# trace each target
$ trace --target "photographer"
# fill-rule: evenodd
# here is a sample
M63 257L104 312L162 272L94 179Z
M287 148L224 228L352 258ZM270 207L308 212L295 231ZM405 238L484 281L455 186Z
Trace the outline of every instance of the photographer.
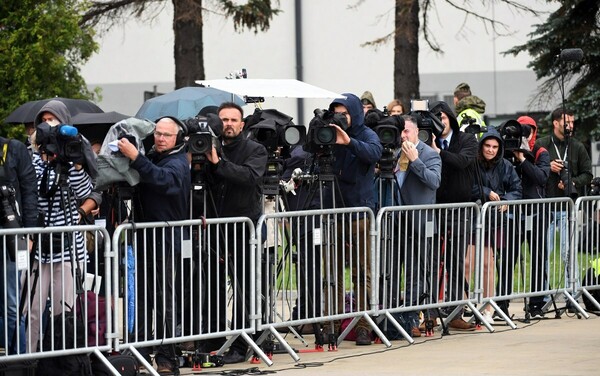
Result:
M522 198L521 187L521 182L512 164L504 158L504 142L500 135L494 128L483 135L479 143L479 150L476 169L477 178L472 188L472 200L483 203L491 201L516 200ZM485 234L483 254L483 298L490 297L494 290L494 264L495 248L502 248L508 246L501 243L505 236L506 227L491 228L492 233ZM465 276L467 281L471 281L471 272L475 257L475 235L473 232L465 262ZM487 306L483 314L485 320L489 323L493 323L491 307ZM505 216L508 210L508 206L499 206L498 210Z
M527 206L525 213L515 225L516 234L510 237L511 241L500 256L500 266L499 271L500 279L497 288L499 295L507 295L512 293L514 267L521 249L521 243L527 241L531 255L531 291L542 290L547 282L546 274L544 269L547 259L544 240L546 232L542 225L549 223L550 207L546 204L539 204L534 212L531 207ZM521 125L524 142L522 142L521 148L508 151L514 155L513 162L517 173L521 180L523 199L542 199L546 197L546 184L550 171L550 159L548 151L544 148L534 144L537 132L537 124L530 116L521 116L516 121ZM542 317L543 296L531 297L529 303L529 312L533 318ZM509 300L498 302L499 307L508 315ZM532 222L529 230L526 221ZM503 123L508 125L510 121Z
M471 191L474 181L474 168L478 150L477 140L473 134L460 132L460 127L451 109L445 102L439 101L432 104L431 111L434 115L438 116L445 127L439 137L435 138L431 146L440 156L442 161L441 182L436 194L436 203L463 203L471 200ZM446 241L444 257L444 264L448 273L447 296L450 301L459 301L463 299L465 285L464 264L467 241L464 230L470 226L470 221L463 209L448 209L439 220L448 230L446 234L440 234ZM457 330L474 330L476 325L467 323L459 316L448 323L449 328ZM438 241L434 249L441 249L441 245Z
M242 108L233 102L225 102L218 108L218 115L223 123L221 151L219 154L214 146L205 154L208 161L207 178L208 186L215 200L215 207L208 205L206 218L239 217L249 217L255 224L262 214L261 197L261 184L267 164L267 152L264 146L243 136L242 131L244 126ZM226 330L226 295L225 272L229 273L234 291L232 329L238 329L247 327L250 292L241 290L241 286L250 287L249 255L242 253L249 248L249 236L238 227L229 226L211 239L216 242L212 246L208 269L204 273L210 276L209 285L213 290L210 296L219 297L219 301L207 302L211 310L205 324L213 330ZM226 364L245 362L248 346L242 337L238 337L223 358ZM232 270L226 270L219 260L225 257L224 249L228 250L231 259L226 262ZM220 238L225 234L229 235L227 239ZM220 248L215 247L217 243L221 244ZM222 247L225 242L228 247Z
M335 192L334 208L367 206L376 212L375 201L372 189L374 178L375 165L381 157L383 148L377 134L364 124L364 113L362 103L356 95L349 93L344 93L345 99L336 99L329 105L329 110L345 117L348 129L344 130L337 124L329 124L336 129L335 147L333 152L335 159L333 167L333 173L337 180L338 189L333 188L330 193ZM365 249L358 249L352 246L353 255L348 254L349 249L345 244L361 244L358 236L367 232L370 227L369 219L365 217L360 217L345 224L352 229L338 228L338 238L336 242L334 254L338 261L332 261L338 270L331 272L340 276L344 275L344 260L363 260L359 263L363 266L364 270L357 270L357 261L352 264L352 282L360 310L368 310L370 305L371 277L371 255L370 242L366 243ZM330 299L336 309L343 309L345 294L342 282L336 286L327 288L325 300L327 305ZM362 317L355 327L357 336L356 345L371 345L370 329L366 320ZM352 234L354 239L344 238L344 234ZM327 297L331 290L335 291L335 297ZM329 314L342 313L331 310L326 307Z
M177 119L170 117L163 117L157 121L154 133L154 146L145 157L139 152L137 146L132 144L126 136L118 140L119 152L132 161L130 166L139 172L140 180L138 195L139 206L135 207L137 221L148 222L183 220L189 218L189 198L191 181L189 164L185 152L184 136L186 131L185 126ZM138 317L137 340L141 341L164 337L171 338L174 334L173 324L175 307L171 304L174 300L173 272L172 265L178 265L181 251L181 227L157 232L150 231L140 240L137 248L136 263L140 266L136 277L138 286L145 286L153 280L156 285L156 296L146 293L146 289L140 287L136 288L136 299L139 305L137 312ZM155 358L159 373L166 372L177 372L178 362L173 344L158 346ZM149 361L149 348L144 348L139 350ZM154 313L155 331L152 337L153 307L157 307Z
M559 107L552 112L551 116L553 129L551 134L537 140L535 144L548 150L550 157L550 173L546 186L547 197L576 197L585 193L584 191L593 177L590 158L583 144L572 136L574 129L574 112ZM553 213L554 217L548 229L547 246L548 258L553 253L555 240L555 231L559 228L561 259L568 264L569 246L569 238L567 230L569 224L567 211L558 211ZM579 275L577 263L575 265L575 276ZM568 187L569 173L572 186ZM568 285L568 276L566 276L564 284Z
M0 137L0 184L2 188L2 204L0 228L19 227L35 227L37 223L37 205L38 199L36 185L36 177L28 150L25 145L17 141ZM21 317L19 310L20 285L20 273L16 268L16 263L10 256L7 248L0 257L0 268L3 272L0 278L0 334L0 341L7 354L25 353L26 348L25 326L23 322L19 327L19 345L17 349L16 336L16 323ZM9 224L8 214L15 214L21 218L14 218L17 223ZM9 189L15 191L8 197L4 197ZM9 235L2 240L9 246ZM7 205L11 208L13 213L6 213Z
M33 142L37 148L32 157L32 163L35 169L39 194L38 205L40 219L44 221L43 226L69 226L79 223L78 201L87 197L92 192L92 180L81 164L66 160L57 138L45 138L52 133L57 133L57 127L70 122L70 113L61 101L52 100L43 106L36 117L35 123L37 128ZM74 232L75 244L70 244L73 234L64 234L61 244L66 248L60 249L54 244L52 251L47 244L42 243L35 255L31 275L37 275L37 282L34 287L28 331L28 335L31 340L29 344L31 351L36 351L40 335L41 309L45 308L45 303L52 287L52 298L51 307L53 315L61 314L64 307L73 307L75 292L73 262L84 263L87 257L83 235L79 232ZM53 239L60 240L60 234L54 234ZM66 177L66 183L60 180ZM76 260L71 260L74 255Z

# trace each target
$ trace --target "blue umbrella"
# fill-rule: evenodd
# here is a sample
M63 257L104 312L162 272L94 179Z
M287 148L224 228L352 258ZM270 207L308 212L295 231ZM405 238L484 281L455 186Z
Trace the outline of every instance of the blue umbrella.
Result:
M165 116L172 116L182 120L194 117L204 108L210 106L218 106L224 102L233 102L241 106L245 105L244 100L240 97L231 93L217 89L208 87L185 87L163 95L147 100L138 111L135 117L142 119L147 119L153 121Z

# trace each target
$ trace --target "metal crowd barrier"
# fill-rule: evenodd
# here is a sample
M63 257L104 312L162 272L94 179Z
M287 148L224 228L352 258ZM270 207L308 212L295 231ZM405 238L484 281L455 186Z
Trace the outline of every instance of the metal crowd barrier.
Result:
M0 229L2 271L0 277L3 308L0 312L0 339L3 350L0 354L0 364L16 361L31 361L48 357L95 353L109 369L118 374L101 353L112 349L111 338L113 334L111 302L111 279L101 277L110 275L109 267L111 260L109 235L105 228L95 225L36 228ZM89 262L80 262L79 272L70 259L64 256L55 256L55 263L36 262L51 257L41 249L57 252L77 243L86 245ZM15 250L14 263L8 263L11 248ZM73 285L72 294L65 294L64 285ZM80 274L81 286L74 282L74 276ZM8 329L11 322L15 329ZM47 293L49 300L42 298Z
M581 277L581 284L574 286L576 298L583 296L587 310L595 306L595 310L600 310L600 303L591 295L590 291L594 292L600 289L600 284L598 276L600 275L600 197L594 196L578 198L575 203L575 212L577 216L577 230L575 234L574 245L578 251L576 255L576 264L580 266L580 274L576 274Z
M444 309L448 313L445 323L450 321L459 314L466 304L478 315L474 305L478 300L476 285L470 278L465 282L465 254L475 235L474 226L479 210L475 202L462 204L445 204L384 207L377 214L378 239L377 243L378 269L381 309L380 321L387 317L388 325L393 325L409 343L413 342L411 336L400 325L394 314L404 312L413 312L424 311L426 316L443 317L440 310Z
M119 304L115 305L115 316L121 318L113 345L116 351L130 350L150 372L155 373L149 362L149 346L159 346L167 353L174 354L173 344L231 336L219 350L217 354L222 354L238 337L242 337L269 366L271 361L249 336L255 332L256 270L255 263L256 241L254 224L247 218L215 219L144 223L129 223L118 226L112 238L112 246L117 258L112 270L114 295L122 298L123 309L121 314Z
M323 336L317 344L322 345L329 340L330 345L337 347L348 333L357 325L373 329L382 339L386 345L391 346L370 316L376 315L378 290L375 273L377 260L375 240L376 236L374 215L368 207L284 212L265 214L259 220L257 226L258 244L263 244L257 255L258 274L257 284L258 330L263 332L258 342L262 342L269 335L274 336L295 360L300 359L276 329L288 328L301 338L295 329L305 325L313 325L314 334L320 336L320 325L324 323ZM336 341L328 335L340 331L340 323L343 319L347 325ZM261 230L263 226L273 238L263 243L264 237Z
M566 197L540 200L521 200L488 202L483 205L478 226L480 230L479 253L477 279L480 283L482 310L489 304L511 328L517 328L512 320L499 306L507 307L509 300L523 298L526 305L528 299L538 296L551 297L545 299L543 306L544 311L554 304L555 297L562 296L585 317L589 317L573 297L574 287L578 280L577 253L572 241L577 233L572 201Z

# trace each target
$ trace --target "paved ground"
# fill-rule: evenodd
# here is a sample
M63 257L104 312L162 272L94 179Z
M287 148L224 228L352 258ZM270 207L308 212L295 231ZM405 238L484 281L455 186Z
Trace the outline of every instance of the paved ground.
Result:
M249 363L210 369L192 373L189 368L182 369L182 374L208 374L214 371L230 373L234 370L256 367L264 371L290 375L420 375L600 375L600 317L591 314L588 320L564 313L559 320L554 317L534 320L529 323L517 321L525 316L514 303L511 308L517 326L515 330L500 322L495 326L496 332L490 333L484 328L475 332L464 333L456 332L442 338L438 330L434 336L417 338L413 345L408 345L406 341L393 341L390 349L380 344L358 347L353 342L345 341L336 352L300 353L301 360L296 364L288 354L276 354L273 358L274 365L270 367L262 364L256 366ZM298 340L288 339L295 349L304 348ZM312 345L313 337L307 335L306 340Z

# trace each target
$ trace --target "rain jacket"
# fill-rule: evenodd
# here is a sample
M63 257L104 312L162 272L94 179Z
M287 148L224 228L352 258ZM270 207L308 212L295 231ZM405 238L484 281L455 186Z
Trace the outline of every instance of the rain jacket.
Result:
M472 197L473 201L481 200L482 204L489 201L489 195L492 191L498 194L502 200L516 200L521 199L522 193L521 182L512 164L507 160L503 158L504 154L504 148L503 141L499 133L494 129L490 129L482 137L479 143L479 151L477 165L477 177L473 185L472 192ZM498 140L500 146L498 152L492 161L486 162L482 154L483 144L488 138L494 138Z
M215 165L209 163L209 169L207 179L210 190L216 206L208 205L207 210L207 217L234 217L239 216L248 217L256 223L262 212L260 185L267 166L267 153L264 146L250 139L245 139L241 134L230 143L222 145L221 160Z
M383 148L377 134L364 124L364 112L360 99L353 94L345 93L346 99L335 99L330 106L331 111L336 103L345 106L351 118L351 125L346 131L350 138L350 145L336 145L334 152L335 160L333 169L339 188L335 193L336 197L336 207L353 207L366 206L375 211L376 205L372 190L374 178L375 164L381 157ZM340 200L340 191L343 198L343 204Z

